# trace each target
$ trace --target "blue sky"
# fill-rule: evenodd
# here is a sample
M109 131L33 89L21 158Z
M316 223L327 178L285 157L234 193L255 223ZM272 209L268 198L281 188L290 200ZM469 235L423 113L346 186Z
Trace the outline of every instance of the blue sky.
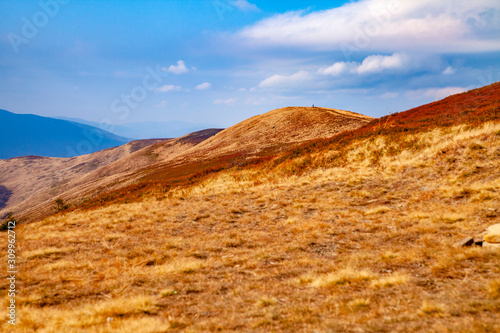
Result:
M31 113L47 116L65 116L115 124L132 122L180 120L229 126L254 115L290 105L315 105L350 110L377 117L430 102L443 97L500 80L500 2L496 0L469 1L432 0L288 1L232 0L184 1L121 0L117 1L77 0L0 1L0 107L16 113Z

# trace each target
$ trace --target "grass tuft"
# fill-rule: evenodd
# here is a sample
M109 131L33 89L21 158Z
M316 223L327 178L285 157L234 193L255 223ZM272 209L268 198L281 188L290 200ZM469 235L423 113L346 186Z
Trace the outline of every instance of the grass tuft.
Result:
M488 287L489 296L495 299L500 299L500 279L496 279L490 283Z
M367 270L356 270L351 268L347 268L325 275L321 276L312 281L311 285L315 287L327 287L337 285L341 285L359 282L363 282L371 280L376 278L377 276L373 273Z
M404 285L408 283L410 279L408 275L403 273L398 272L391 275L374 280L371 283L371 287L376 288L380 288L393 287L399 285Z
M442 304L435 303L425 300L422 303L422 305L419 310L419 315L424 316L441 317L445 315L446 307Z

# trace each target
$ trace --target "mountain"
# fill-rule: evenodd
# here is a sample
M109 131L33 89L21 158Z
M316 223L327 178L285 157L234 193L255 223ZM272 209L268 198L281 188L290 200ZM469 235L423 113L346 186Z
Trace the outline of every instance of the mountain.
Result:
M114 190L120 193L120 189L145 182L157 183L164 182L163 189L187 181L196 174L219 168L227 168L236 164L247 163L256 158L277 154L299 143L312 139L327 138L343 131L355 129L370 122L373 118L347 111L323 108L297 107L290 107L271 111L262 115L255 116L225 130L211 129L192 133L176 139L164 140L131 152L128 147L131 143L124 146L70 159L36 158L28 157L0 161L0 185L4 185L12 193L6 207L0 213L14 211L18 217L30 220L53 213L55 199L60 197L73 206L91 202L93 198ZM127 189L127 193L117 195L121 197L135 192Z
M223 131L196 147L190 153L198 157L225 154L239 152L249 154L260 154L269 149L274 152L283 150L290 145L314 139L331 137L341 132L355 129L370 122L375 118L348 111L318 107L287 107L270 111L264 114L255 116L241 122Z
M6 159L19 156L26 156L31 155L53 157L70 157L87 154L102 150L107 148L119 146L131 140L94 127L82 124L72 122L29 114L17 114L4 110L0 110L0 121L1 125L0 140L0 159Z
M110 132L117 135L129 138L140 139L167 138L176 138L194 132L209 128L216 128L217 126L213 124L198 124L184 121L172 120L174 121L156 122L151 121L147 122L141 122L129 123L118 125L113 125L107 130ZM101 123L90 121L78 118L56 117L55 118L74 122L96 127L101 129Z
M285 107L252 117L222 131L181 154L167 164L159 165L145 173L143 180L169 179L175 176L181 176L198 172L203 170L223 168L246 163L257 158L275 155L287 150L300 143L315 139L328 138L345 131L353 130L367 124L375 118L348 111L317 107Z
M500 253L494 226L500 222L500 82L406 111L371 120L355 114L306 108L279 109L253 118L218 133L198 133L174 140L154 143L94 170L104 177L118 176L105 187L112 190L92 197L84 191L69 192L74 185L70 181L61 197L73 207L47 218L17 225L15 232L21 238L19 256L23 264L15 279L22 282L23 291L15 300L20 319L13 331L123 332L211 331L304 332L500 332ZM33 215L51 207L42 205L31 207ZM97 189L90 179L85 183L88 190ZM12 331L12 326L3 322L3 331ZM75 205L76 196L89 198ZM8 290L10 282L5 279L1 288Z
M251 118L222 131L193 147L176 156L171 160L145 167L130 175L128 186L119 187L85 202L84 208L94 208L106 204L141 200L145 193L155 193L198 182L211 174L217 174L225 169L242 168L250 171L253 165L258 166L260 173L267 174L274 172L291 176L309 169L326 168L336 165L348 167L352 159L361 159L367 165L377 165L385 154L396 154L401 151L406 151L409 160L413 154L407 151L433 143L416 143L412 135L440 130L447 132L452 128L482 125L500 119L500 82L491 85L448 97L444 99L409 110L375 119L347 111L319 108L287 108L279 109ZM353 158L351 151L363 141L367 152L361 151ZM389 142L388 146L381 146L382 142Z
M50 213L55 199L61 197L70 202L79 202L109 190L129 184L131 179L135 179L137 170L171 159L218 132L216 128L190 134L177 139L154 139L133 141L121 146L107 149L90 154L68 158L57 158L33 156L18 157L0 161L0 186L5 194L4 207L0 207L0 217L9 211L24 213L30 219L45 215Z

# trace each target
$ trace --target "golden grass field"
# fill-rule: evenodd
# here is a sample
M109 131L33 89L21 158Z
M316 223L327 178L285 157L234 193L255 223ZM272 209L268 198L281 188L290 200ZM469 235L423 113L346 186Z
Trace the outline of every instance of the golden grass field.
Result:
M18 323L14 328L2 322L3 332L168 332L229 331L332 332L500 332L500 252L479 247L455 248L451 245L466 236L473 235L500 221L500 123L486 122L476 126L460 125L407 134L396 148L384 135L358 140L344 149L346 163L339 165L325 163L339 152L327 149L300 156L274 169L270 164L248 168L234 168L214 174L198 183L149 196L138 201L58 214L34 223L20 225L16 228L20 253L19 268ZM2 277L0 289L6 307L6 280ZM315 166L300 172L304 163ZM410 147L403 144L408 141L419 143ZM6 253L6 244L2 241L2 253Z

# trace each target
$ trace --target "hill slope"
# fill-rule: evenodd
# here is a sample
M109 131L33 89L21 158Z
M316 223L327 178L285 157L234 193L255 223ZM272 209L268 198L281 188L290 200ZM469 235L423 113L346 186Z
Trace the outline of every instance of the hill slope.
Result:
M190 177L211 168L225 168L259 156L269 156L286 150L296 144L310 139L325 138L346 130L357 128L369 122L372 118L351 112L324 108L293 107L276 110L251 118L225 130L206 130L149 146L131 154L118 155L114 151L112 160L106 159L106 163L97 162L105 152L101 152L71 160L48 160L18 159L0 163L0 170L4 171L0 182L14 193L3 211L14 211L17 217L23 220L33 220L55 212L54 199L60 197L74 206L84 203L97 196L98 198L89 202L101 202L100 196L109 191L118 191L118 197L122 198L121 187L128 195L135 193L127 185L139 184L140 189L148 188L148 184L143 185L144 181L154 182L156 186L165 189L177 183L189 181ZM80 167L83 165L95 165L91 169ZM34 188L28 184L38 183Z
M321 138L331 137L341 132L355 129L371 121L374 118L352 112L318 107L288 107L271 111L261 115L255 116L239 123L217 134L186 154L202 157L208 157L215 154L220 155L228 153L243 152L254 154L268 150L279 151L291 144Z
M144 140L140 141L133 141L122 146L108 149L91 154L68 158L57 158L34 156L26 156L13 158L5 160L0 160L0 183L12 192L8 202L8 208L14 207L27 200L35 197L41 192L47 192L56 195L60 191L55 190L56 187L65 186L69 181L74 180L114 162L131 154L134 152L161 140ZM31 205L37 205L36 200L28 202Z
M157 139L133 141L122 146L108 149L86 155L69 158L52 158L31 156L0 160L0 183L12 193L6 206L0 211L0 215L12 210L20 216L28 216L31 220L54 212L54 200L60 197L69 202L79 201L100 193L105 189L109 190L117 186L124 186L127 182L128 174L132 173L141 168L170 159L218 132L220 130L206 130L176 139Z
M94 127L82 124L56 119L27 114L15 114L4 110L0 110L0 122L1 126L0 137L0 159L6 159L14 157L32 155L54 157L71 157L79 155L87 154L108 148L122 145L130 140L110 133Z
M479 234L487 227L500 221L500 88L500 83L368 123L364 127L329 138L306 142L259 164L241 165L212 174L198 182L159 193L136 192L136 201L60 214L35 223L20 225L16 231L23 237L21 280L24 292L16 299L19 317L24 319L14 329L19 332L40 330L96 332L109 331L132 332L185 331L446 332L500 332L500 251L479 246L455 247L451 245L467 236ZM0 288L8 289L8 280L2 278Z
M278 109L250 118L224 130L198 145L178 156L171 163L146 171L142 180L156 180L167 179L184 174L191 174L212 168L218 169L234 165L240 165L258 157L272 156L287 150L299 143L314 139L328 138L342 132L358 128L368 123L374 118L348 111L316 107L288 107ZM185 171L179 174L180 169Z

